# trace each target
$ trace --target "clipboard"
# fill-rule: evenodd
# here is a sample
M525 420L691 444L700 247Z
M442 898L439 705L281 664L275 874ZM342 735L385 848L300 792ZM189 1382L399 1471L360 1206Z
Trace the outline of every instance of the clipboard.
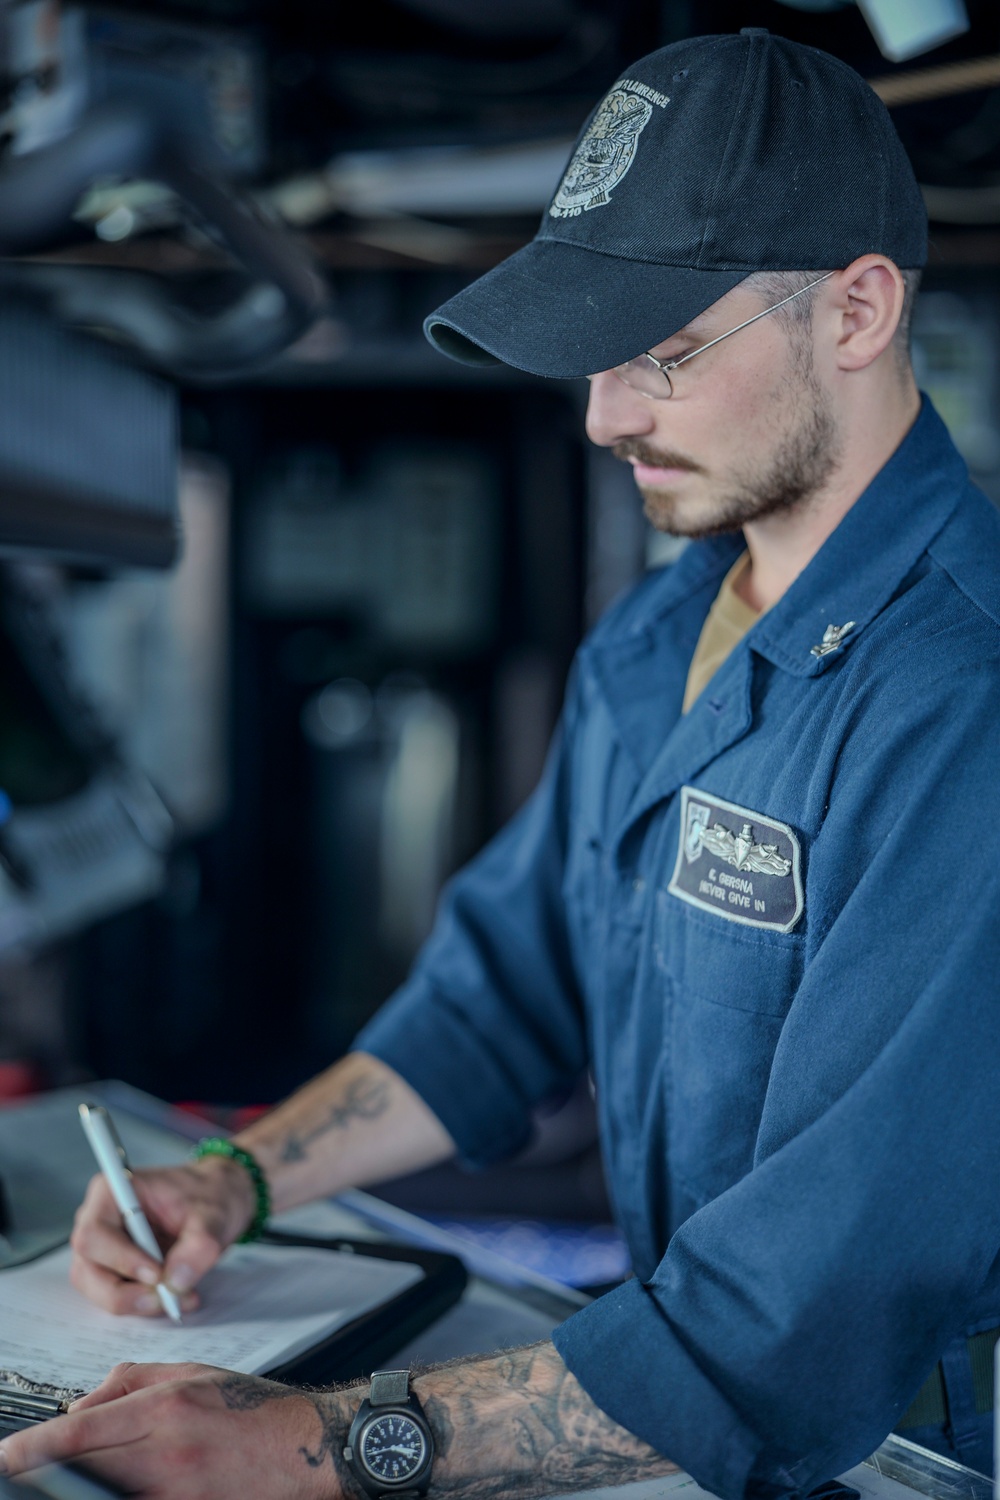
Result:
M467 1285L468 1273L459 1257L398 1242L294 1234L271 1230L262 1237L262 1243L336 1252L403 1263L420 1268L421 1279L333 1331L330 1335L289 1360L262 1372L262 1377L292 1385L315 1386L363 1378L456 1303ZM68 1398L65 1392L18 1377L18 1385L0 1385L0 1435L58 1416L65 1410Z
M336 1251L416 1265L424 1272L421 1280L341 1328L296 1358L265 1372L267 1378L293 1385L315 1385L359 1379L370 1374L383 1359L392 1356L458 1301L468 1281L467 1269L457 1256L396 1242L320 1237L269 1231L262 1238L263 1243Z

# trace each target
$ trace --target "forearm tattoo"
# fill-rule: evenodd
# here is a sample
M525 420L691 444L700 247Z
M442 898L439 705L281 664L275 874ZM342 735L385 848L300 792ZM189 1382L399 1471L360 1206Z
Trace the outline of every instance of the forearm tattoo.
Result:
M313 1407L319 1422L319 1439L313 1446L299 1445L299 1457L311 1468L319 1468L329 1459L338 1479L340 1492L349 1500L367 1500L344 1461L342 1451L354 1415L365 1393L365 1388L359 1387L342 1391L318 1391L285 1385L260 1377L241 1374L227 1374L217 1385L225 1405L231 1410L253 1411L272 1401L303 1399Z
M458 1361L417 1374L413 1380L436 1441L431 1494L466 1500L489 1500L500 1495L529 1500L562 1492L617 1485L674 1472L677 1466L613 1421L595 1405L559 1357L549 1341L536 1345ZM367 1391L367 1385L326 1392L296 1390L254 1377L229 1376L219 1385L227 1406L248 1411L268 1400L300 1396L312 1403L320 1424L317 1443L298 1448L302 1462L315 1469L330 1459L341 1493L351 1500L365 1500L341 1453L352 1419Z
M471 1361L460 1361L417 1378L415 1385L435 1436L437 1455L431 1494L451 1495L463 1500L484 1500L500 1494L526 1500L562 1492L617 1485L676 1471L676 1466L607 1416L590 1398L563 1363L550 1341Z
M222 1399L230 1410L247 1411L255 1410L270 1401L292 1398L302 1394L298 1389L256 1376L234 1373L217 1382Z
M385 1114L390 1102L390 1089L387 1080L373 1080L362 1077L353 1080L347 1085L341 1099L329 1109L324 1119L312 1129L301 1133L293 1131L288 1135L281 1152L281 1160L289 1163L304 1161L308 1156L310 1144L329 1132L348 1129L353 1122L358 1120L371 1121Z

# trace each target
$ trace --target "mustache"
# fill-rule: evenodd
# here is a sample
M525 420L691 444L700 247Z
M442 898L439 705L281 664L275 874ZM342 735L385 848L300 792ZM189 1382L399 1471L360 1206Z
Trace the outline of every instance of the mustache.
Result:
M653 467L678 469L696 473L706 472L701 466L685 455L669 450L655 448L637 437L622 440L613 445L611 451L616 458L624 462L634 459L643 464Z

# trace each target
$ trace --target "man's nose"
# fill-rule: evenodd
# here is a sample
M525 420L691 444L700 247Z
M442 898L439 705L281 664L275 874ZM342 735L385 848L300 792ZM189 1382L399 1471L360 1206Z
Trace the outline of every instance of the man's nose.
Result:
M654 402L628 386L609 369L589 377L589 394L585 428L590 439L599 446L612 446L625 438L647 436L655 430Z

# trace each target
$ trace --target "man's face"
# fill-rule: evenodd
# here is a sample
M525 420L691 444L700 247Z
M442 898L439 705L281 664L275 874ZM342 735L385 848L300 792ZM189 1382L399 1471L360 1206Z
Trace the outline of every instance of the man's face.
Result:
M667 400L653 400L626 385L610 370L592 376L586 428L591 439L631 464L652 526L677 535L698 536L738 529L749 521L807 505L837 466L841 442L832 401L814 366L812 330L808 322L790 327L776 317L767 317L677 370L672 377L674 394ZM686 329L651 350L660 359L681 357L762 310L757 294L740 286L694 320Z

